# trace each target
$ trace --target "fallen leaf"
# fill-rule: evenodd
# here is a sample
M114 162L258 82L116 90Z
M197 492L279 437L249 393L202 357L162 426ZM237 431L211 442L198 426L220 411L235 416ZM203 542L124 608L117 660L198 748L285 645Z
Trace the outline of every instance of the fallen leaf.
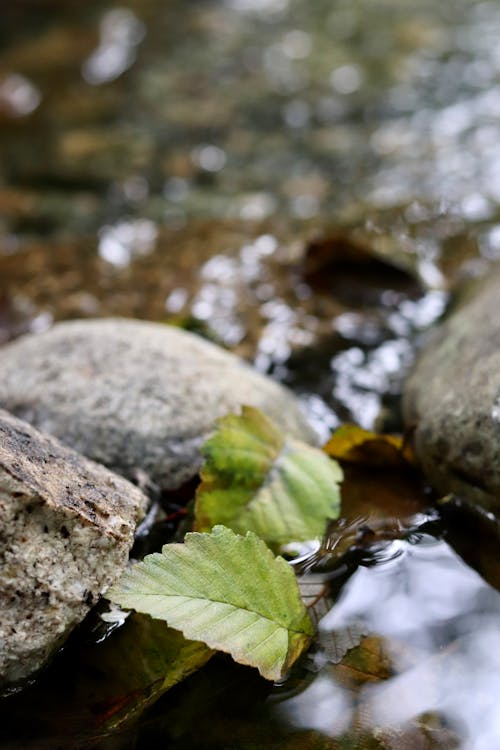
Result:
M204 665L214 653L202 643L186 640L181 633L168 627L166 623L140 614L130 614L125 623L106 635L98 614L92 613L86 622L38 679L17 694L4 700L2 716L2 738L12 738L12 745L8 744L4 747L63 748L90 747L89 738L97 739L124 730L132 736L137 727L140 716L168 690ZM35 733L36 737L32 745L30 739Z
M321 548L316 554L314 563L322 568L334 565L348 552L374 549L382 542L403 538L430 519L428 511L433 499L422 475L413 464L411 451L406 445L402 437L395 435L380 435L349 424L338 429L324 447L325 452L339 460L344 472L344 481L342 487L342 506L340 516L337 520L330 523Z
M383 639L376 635L369 635L361 640L360 644L355 648L348 651L339 664L332 668L332 673L341 685L353 689L358 688L367 683L379 682L387 679L392 673L391 661L387 653L386 645Z
M269 419L258 410L251 407L243 407L242 416L232 415L219 420L215 433L205 444L202 451L207 461L201 471L202 482L197 491L195 510L195 530L204 532L217 524L224 524L240 534L251 530L271 545L279 546L295 541L305 541L323 536L327 519L337 518L340 503L339 484L342 478L342 472L338 464L327 457L322 451L299 441L284 437Z
M177 631L168 627L165 623L133 612L123 626L102 643L83 649L82 662L82 673L78 687L79 695L78 702L91 703L93 713L99 718L99 723L115 727L139 715L169 689L206 663L213 652L201 643L187 640Z
M411 448L406 444L401 436L397 435L378 434L364 429L354 424L345 424L336 430L324 447L324 451L331 457L342 462L367 466L404 468L412 464L412 457Z
M293 569L282 557L275 558L264 542L251 532L243 537L222 526L216 526L211 533L187 533L184 544L164 545L162 552L150 555L127 571L108 593L109 598L121 606L133 609L167 621L170 626L182 631L186 638L205 642L210 648L230 653L237 662L258 668L263 677L272 680L281 680L294 662L309 645L313 634L313 625L301 599Z

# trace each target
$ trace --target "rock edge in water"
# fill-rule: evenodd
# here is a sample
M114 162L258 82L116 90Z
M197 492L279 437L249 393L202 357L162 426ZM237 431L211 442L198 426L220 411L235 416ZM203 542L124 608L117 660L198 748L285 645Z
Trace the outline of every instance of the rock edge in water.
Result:
M133 477L138 469L144 471L150 479L164 489L174 489L197 474L201 461L199 448L211 430L215 419L248 404L259 408L292 436L311 442L317 440L301 411L295 396L285 388L255 371L236 356L192 334L171 326L128 319L98 319L60 323L46 332L25 336L2 348L0 359L0 406L48 433L92 459L127 477Z
M457 307L433 334L427 346L418 358L404 389L403 409L406 425L414 431L415 451L424 471L436 489L445 494L454 493L496 514L500 514L500 270L496 271L470 288Z
M50 658L101 595L118 577L126 566L136 527L146 508L147 499L138 488L21 421L0 410L0 689L19 683L39 670Z

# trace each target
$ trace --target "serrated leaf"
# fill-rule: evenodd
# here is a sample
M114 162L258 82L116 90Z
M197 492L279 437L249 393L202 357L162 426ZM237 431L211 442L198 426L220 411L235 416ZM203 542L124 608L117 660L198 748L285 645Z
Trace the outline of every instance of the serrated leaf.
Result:
M319 630L317 638L318 649L320 649L320 655L324 657L327 661L333 664L339 664L349 651L359 646L363 639L369 635L369 629L364 623L352 623L351 625L332 631ZM318 658L318 662L322 661Z
M263 677L275 681L283 678L293 663L309 644L313 633L312 623L301 599L293 571L283 558L276 557L253 532L241 537L222 526L216 526L211 533L187 533L184 544L166 544L161 552L150 555L130 569L108 593L108 598L122 606L165 620L172 627L182 631L186 638L204 642L211 648L229 653L237 662L258 668Z
M305 541L322 536L327 520L338 517L340 502L339 483L342 479L342 471L337 463L326 456L322 451L296 440L283 437L280 432L265 415L255 408L244 406L241 416L231 415L219 420L216 431L202 448L206 461L201 471L202 483L198 489L195 508L195 530L205 532L217 524L228 526L239 534L251 530L271 545L278 546L297 541Z

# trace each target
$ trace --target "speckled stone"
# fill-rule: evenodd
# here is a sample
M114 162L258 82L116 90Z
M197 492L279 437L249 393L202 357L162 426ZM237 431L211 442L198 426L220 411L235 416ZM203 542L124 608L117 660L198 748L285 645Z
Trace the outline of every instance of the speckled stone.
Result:
M294 437L314 442L315 436L291 392L255 371L236 356L195 335L171 326L127 319L106 319L60 323L44 333L24 336L0 350L0 405L45 432L52 434L81 453L128 477L133 477L139 469L162 488L175 488L196 475L201 461L199 448L212 428L215 419L247 404L260 408Z
M43 666L107 588L114 582L126 566L136 527L146 508L147 498L133 485L61 444L53 438L41 434L31 426L0 410L0 690L16 684L33 674Z
M473 285L441 326L436 330L418 359L404 390L403 409L407 426L413 430L416 454L431 482L442 494L453 492L496 513L500 513L500 270L496 269L480 282Z

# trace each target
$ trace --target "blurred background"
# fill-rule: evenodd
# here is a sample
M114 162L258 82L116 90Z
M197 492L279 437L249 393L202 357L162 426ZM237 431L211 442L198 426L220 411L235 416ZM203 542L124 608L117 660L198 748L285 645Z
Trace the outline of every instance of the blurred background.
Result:
M295 388L325 434L342 419L353 418L370 427L380 413L382 395L399 389L398 378L412 359L408 336L440 315L449 283L464 274L481 273L500 253L499 203L500 199L500 7L497 2L374 0L129 0L125 3L52 0L5 0L0 10L0 342L30 330L42 330L58 319L116 314L177 323L208 335ZM383 271L375 286L367 252L412 272L421 286L418 294ZM365 277L369 283L346 299L345 288ZM323 238L310 266L310 241ZM353 253L363 256L351 269Z

